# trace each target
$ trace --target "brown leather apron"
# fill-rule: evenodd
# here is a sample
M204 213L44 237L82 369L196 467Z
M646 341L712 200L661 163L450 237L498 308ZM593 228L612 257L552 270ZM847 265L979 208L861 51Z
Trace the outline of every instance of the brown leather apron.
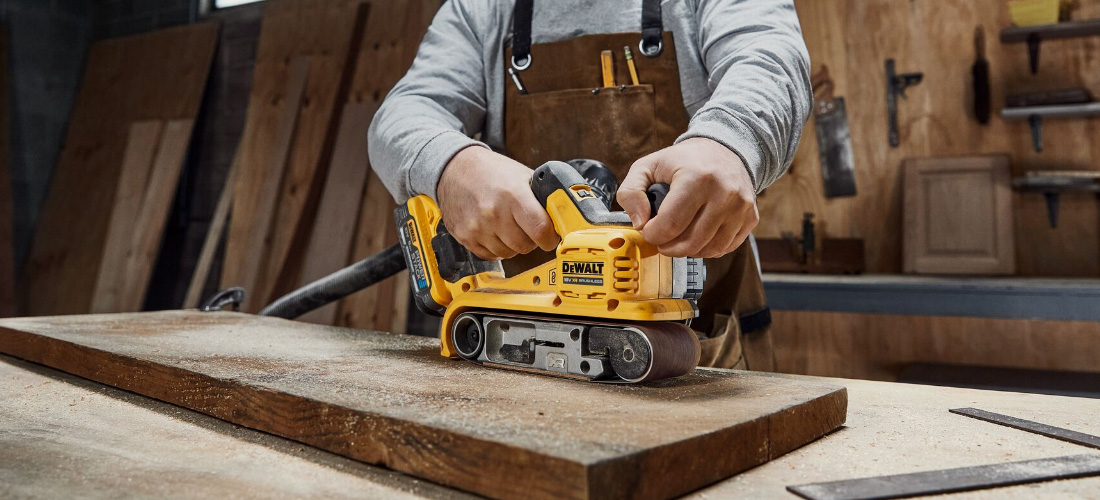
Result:
M506 71L511 66L527 93L523 94L505 71L505 145L508 156L532 168L547 161L589 158L605 162L621 183L634 160L670 145L688 128L688 118L682 97L673 33L662 31L660 0L642 0L642 32L587 35L553 43L531 44L531 20L534 0L516 0L513 24L513 43L505 52ZM733 253L718 259L707 259L707 277L700 305L700 315L691 325L701 335L702 349L701 366L773 371L775 364L770 333L770 317L756 260L749 244L745 244ZM615 56L614 72L617 87L603 87L599 53L610 49ZM509 273L552 259L552 255L528 255L505 264ZM623 47L631 47L639 84L633 86Z

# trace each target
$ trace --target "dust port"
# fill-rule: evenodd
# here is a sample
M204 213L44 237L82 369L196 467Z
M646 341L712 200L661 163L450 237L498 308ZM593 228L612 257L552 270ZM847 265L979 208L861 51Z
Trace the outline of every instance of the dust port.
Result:
M611 299L607 301L607 309L608 311L612 311L616 310L619 304L619 301L615 299Z
M621 238L615 238L609 241L609 246L613 249L618 249L622 248L625 244L625 239Z
M580 368L583 373L588 373L590 370L590 365L588 361L582 361L580 364Z
M538 286L541 284L541 280L540 276L535 276L532 280L532 282L534 286Z
M580 330L578 329L573 329L570 333L570 339L575 342L580 340Z

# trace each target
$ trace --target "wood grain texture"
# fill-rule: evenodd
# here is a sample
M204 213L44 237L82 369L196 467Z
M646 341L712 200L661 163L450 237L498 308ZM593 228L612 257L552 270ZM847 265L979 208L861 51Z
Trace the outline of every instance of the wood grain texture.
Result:
M245 133L241 141L240 170L235 192L222 279L222 286L245 286L249 292L245 310L256 311L277 294L276 285L287 271L284 267L303 229L301 224L310 222L310 203L315 203L331 149L331 131L335 126L349 50L363 21L364 3L360 0L277 0L265 5L263 25L258 48ZM299 57L309 57L309 74L302 92L300 108L285 162L271 160L276 146L277 124L291 63ZM263 203L269 199L256 185L272 175L280 178L274 203Z
M1015 245L1012 212L1012 194L1007 155L981 156L907 159L903 163L904 272L908 273L941 274L1015 274Z
M91 312L98 313L123 312L118 309L119 297L123 292L127 262L135 230L139 227L137 222L149 182L150 175L164 129L164 122L159 119L131 123L117 186L115 199L108 226L103 258L100 263Z
M194 119L170 120L165 125L139 211L135 214L136 222L125 264L122 273L123 284L115 312L139 312L143 305L165 229L190 144L194 123Z
M0 491L7 498L132 498L185 499L201 498L266 499L399 499L474 500L473 496L331 454L281 438L242 427L172 405L5 356L0 356L0 397L8 411L0 411L0 450Z
M847 397L843 388L761 374L702 369L691 375L644 386L600 385L494 369L440 357L436 340L319 326L232 313L177 312L0 320L0 348L2 352L360 460L495 498L667 498L688 492L780 456L840 426L846 417Z
M196 309L202 299L202 293L210 277L210 273L218 250L222 243L232 204L232 196L238 169L238 158L236 154L228 172L205 238L190 282L184 300L183 309Z
M349 100L380 105L385 96L411 65L422 37L440 3L434 0L417 0L405 2L375 2L371 4L371 13L360 52ZM406 274L403 273L344 299L337 305L337 325L355 328L399 332L405 331L408 312L409 285ZM371 172L358 210L356 231L348 264L368 257L397 242L392 214L397 205L376 174Z
M869 314L806 311L773 311L773 327L778 370L785 373L878 380L895 380L905 366L915 363L935 363L1008 368L1089 372L1098 374L1100 367L1096 362L1100 357L1100 322L1065 321Z
M812 121L808 123L791 171L760 197L761 222L755 233L762 237L779 237L783 231L797 231L804 212L815 212L820 234L825 236L863 238L866 242L867 273L899 273L902 269L901 160L908 157L1009 153L1014 176L1030 170L1100 169L1098 119L1044 121L1046 149L1042 154L1031 150L1027 121L1002 121L998 112L1007 94L1079 85L1100 96L1100 37L1043 42L1041 72L1030 75L1025 44L1001 44L994 38L997 29L1011 24L1003 1L944 2L935 0L795 0L814 72L827 65L836 84L835 95L846 98L859 193L857 197L825 200ZM1048 229L1042 195L1014 193L1017 273L1026 276L1100 276L1100 211L1094 196L1064 196L1060 227ZM986 29L994 116L988 126L980 126L972 116L970 70L975 58L972 35L979 24ZM908 91L908 99L899 101L900 148L889 148L886 139L885 87L883 65L886 58L895 58L900 72L924 71L924 82ZM1099 2L1079 2L1074 19L1100 18Z
M0 27L0 318L16 315L15 278L16 274L14 252L14 212L13 189L11 170L11 125L9 87L8 44L6 30Z
M300 283L304 285L347 266L355 233L358 212L362 202L367 178L371 172L367 158L367 132L377 107L374 103L346 103L342 117L332 159L306 252ZM337 313L337 304L333 303L302 316L300 320L323 325L334 325Z
M218 24L211 22L168 29L145 34L97 42L92 46L69 125L68 135L59 157L20 284L20 299L23 313L31 315L84 313L91 309L130 125L134 121L157 119L165 120L194 119L199 110L217 38Z

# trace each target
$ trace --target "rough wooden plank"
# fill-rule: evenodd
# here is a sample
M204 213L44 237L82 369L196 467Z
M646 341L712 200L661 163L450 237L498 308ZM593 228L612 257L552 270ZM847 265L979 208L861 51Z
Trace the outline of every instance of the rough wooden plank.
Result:
M52 178L50 189L40 217L31 253L20 280L20 298L23 312L30 315L84 313L91 308L130 124L134 121L156 119L193 119L198 113L217 38L218 24L211 22L168 29L135 36L96 42L91 49L69 125L69 131Z
M321 182L317 180L327 163L326 149L331 143L330 133L347 64L347 56L357 26L361 26L363 0L277 0L265 5L263 26L257 56L245 135L242 139L241 166L235 194L222 281L223 286L247 286L249 293L244 310L256 311L270 300L284 273L284 265L297 241L296 236L302 230L300 224L317 198ZM284 169L274 173L270 159L275 133L273 100L285 86L288 62L299 57L310 57L309 75L302 96L302 105ZM269 175L280 175L281 182L272 205L258 203L266 200L256 184ZM269 218L268 224L257 223L260 218Z
M58 371L0 355L0 429L0 496L7 498L147 498L170 499L215 498L255 499L288 498L379 499L464 499L470 496L400 474L339 457L295 442L247 429L169 404L85 380Z
M123 274L123 285L115 311L127 312L141 311L160 246L172 203L174 199L192 135L194 119L172 120L166 124L140 208L136 215L136 222Z
M100 263L91 312L96 313L120 312L119 299L125 285L126 265L135 231L138 227L137 221L149 182L150 171L157 153L165 123L159 119L131 123L124 154L106 239L103 258Z
M367 144L365 140L370 123L377 108L377 104L369 103L350 103L345 106L333 155L322 196L310 237L302 272L301 284L306 284L338 270L348 265L358 212L370 170L367 158ZM333 303L304 315L300 320L323 325L334 325L337 313L337 304Z
M489 368L438 356L438 343L430 339L318 326L241 314L173 311L159 313L10 319L0 321L0 351L22 358L371 463L495 498L666 498L688 492L780 456L840 426L846 417L847 397L843 388L761 374L702 369L691 375L644 386L592 384Z
M267 234L277 208L279 188L283 180L300 114L304 90L308 79L310 62L309 56L298 56L293 60L281 101L281 107L273 139L273 148L270 164L250 169L251 177L242 177L236 180L234 217L223 267L223 288L231 286L242 286L249 292L255 292L268 242ZM254 205L246 208L239 205L251 192L255 192ZM234 240L232 227L242 227L241 231L248 235L242 239ZM233 244L242 245L250 241L256 247L248 249L234 249ZM252 299L257 305L264 301Z
M394 227L393 214L396 204L378 177L372 172L368 181L366 190L359 213L357 230L354 245L353 260L357 261L376 254L396 242L396 231ZM395 287L409 287L408 282L389 279L349 296L339 303L338 325L355 328L384 331L391 331L392 303Z
M193 309L197 307L202 299L201 295L210 276L210 272L218 249L221 244L232 203L232 196L238 169L239 156L235 155L234 159L226 175L224 186L220 195L193 274L186 293L183 305L183 309Z

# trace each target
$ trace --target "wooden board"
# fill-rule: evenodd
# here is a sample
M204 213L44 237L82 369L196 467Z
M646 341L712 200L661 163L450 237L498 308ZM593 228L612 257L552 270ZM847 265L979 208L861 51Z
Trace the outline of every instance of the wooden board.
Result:
M300 284L304 285L345 267L350 264L351 245L354 238L358 213L364 193L367 179L371 172L367 158L367 132L377 107L374 103L347 103L343 112L333 156L306 252ZM323 325L335 325L338 304L334 303L304 315L300 320Z
M315 205L333 140L330 136L338 113L349 51L361 28L366 11L362 0L276 0L266 4L257 55L245 132L240 147L240 162L221 282L223 286L244 286L248 289L245 310L256 311L278 294L277 284L286 271L284 267L303 230L302 224L311 221L311 201ZM274 161L283 103L289 97L283 93L293 61L301 57L309 57L309 74L302 92L301 104L285 161ZM274 202L260 187L264 180L275 178L279 183Z
M123 312L118 309L119 297L123 292L126 265L137 224L152 167L164 128L164 122L160 120L149 120L131 123L129 130L126 148L123 155L114 204L108 225L103 257L100 263L91 312L96 313Z
M217 38L218 23L201 23L134 36L96 42L91 48L74 109L69 121L68 135L58 161L38 225L31 251L20 281L20 299L23 313L31 315L84 313L91 309L111 216L131 123L142 120L192 120L198 113Z
M0 397L7 411L0 410L0 450L0 496L7 498L134 498L183 499L204 498L262 499L280 498L325 499L472 499L467 495L397 473L343 458L298 443L224 422L189 410L5 356L0 356Z
M923 316L804 311L772 311L777 370L786 373L878 380L895 380L905 367L914 363L930 363L989 367L1100 373L1096 360L1100 357L1100 323L1084 321L1027 320L946 316Z
M177 312L0 320L0 351L78 375L361 460L495 498L666 498L686 493L782 455L840 426L846 417L847 395L843 388L763 374L701 369L692 375L642 386L592 384L489 368L440 357L436 340L320 326L232 313Z
M376 108L412 63L421 39L439 4L433 0L417 0L405 2L376 2L371 4L371 12L361 49L349 101L373 104ZM406 273L397 276L344 299L338 304L336 324L354 328L399 332L405 332L408 312L409 288ZM371 171L361 203L357 207L357 225L350 258L348 264L370 256L397 242L397 237L392 216L396 203L379 178Z
M10 116L7 32L0 26L0 317L16 315L15 280L16 275L14 253L14 210L11 168L11 135Z
M904 271L908 273L939 274L1015 274L1015 259L1012 211L1012 194L1007 156L972 156L968 157L906 159L903 165L904 185L903 223L904 227Z
M899 273L902 269L902 199L900 163L905 157L1005 153L1012 156L1013 176L1031 170L1100 169L1100 130L1097 119L1044 121L1045 152L1032 152L1027 121L1003 121L998 113L1006 94L1072 86L1083 87L1100 96L1100 58L1093 57L1100 49L1100 37L1044 41L1039 74L1029 74L1026 44L1000 44L996 39L997 29L1011 25L1003 0L947 2L932 0L795 0L814 72L827 65L835 82L835 94L845 98L849 116L859 195L853 198L825 199L812 120L807 124L791 171L760 197L761 222L754 234L777 239L785 231L798 232L803 213L813 211L821 236L863 238L866 242L867 273ZM1100 208L1094 196L1063 196L1062 218L1057 229L1048 228L1042 194L1015 194L1017 274L1028 276L1100 276ZM890 148L886 140L884 60L895 58L899 72L924 71L924 81L907 91L908 99L898 101L901 147ZM972 37L977 26L984 25L991 77L992 121L983 127L972 117L970 69L975 59ZM1080 2L1073 19L1100 18L1100 2Z

